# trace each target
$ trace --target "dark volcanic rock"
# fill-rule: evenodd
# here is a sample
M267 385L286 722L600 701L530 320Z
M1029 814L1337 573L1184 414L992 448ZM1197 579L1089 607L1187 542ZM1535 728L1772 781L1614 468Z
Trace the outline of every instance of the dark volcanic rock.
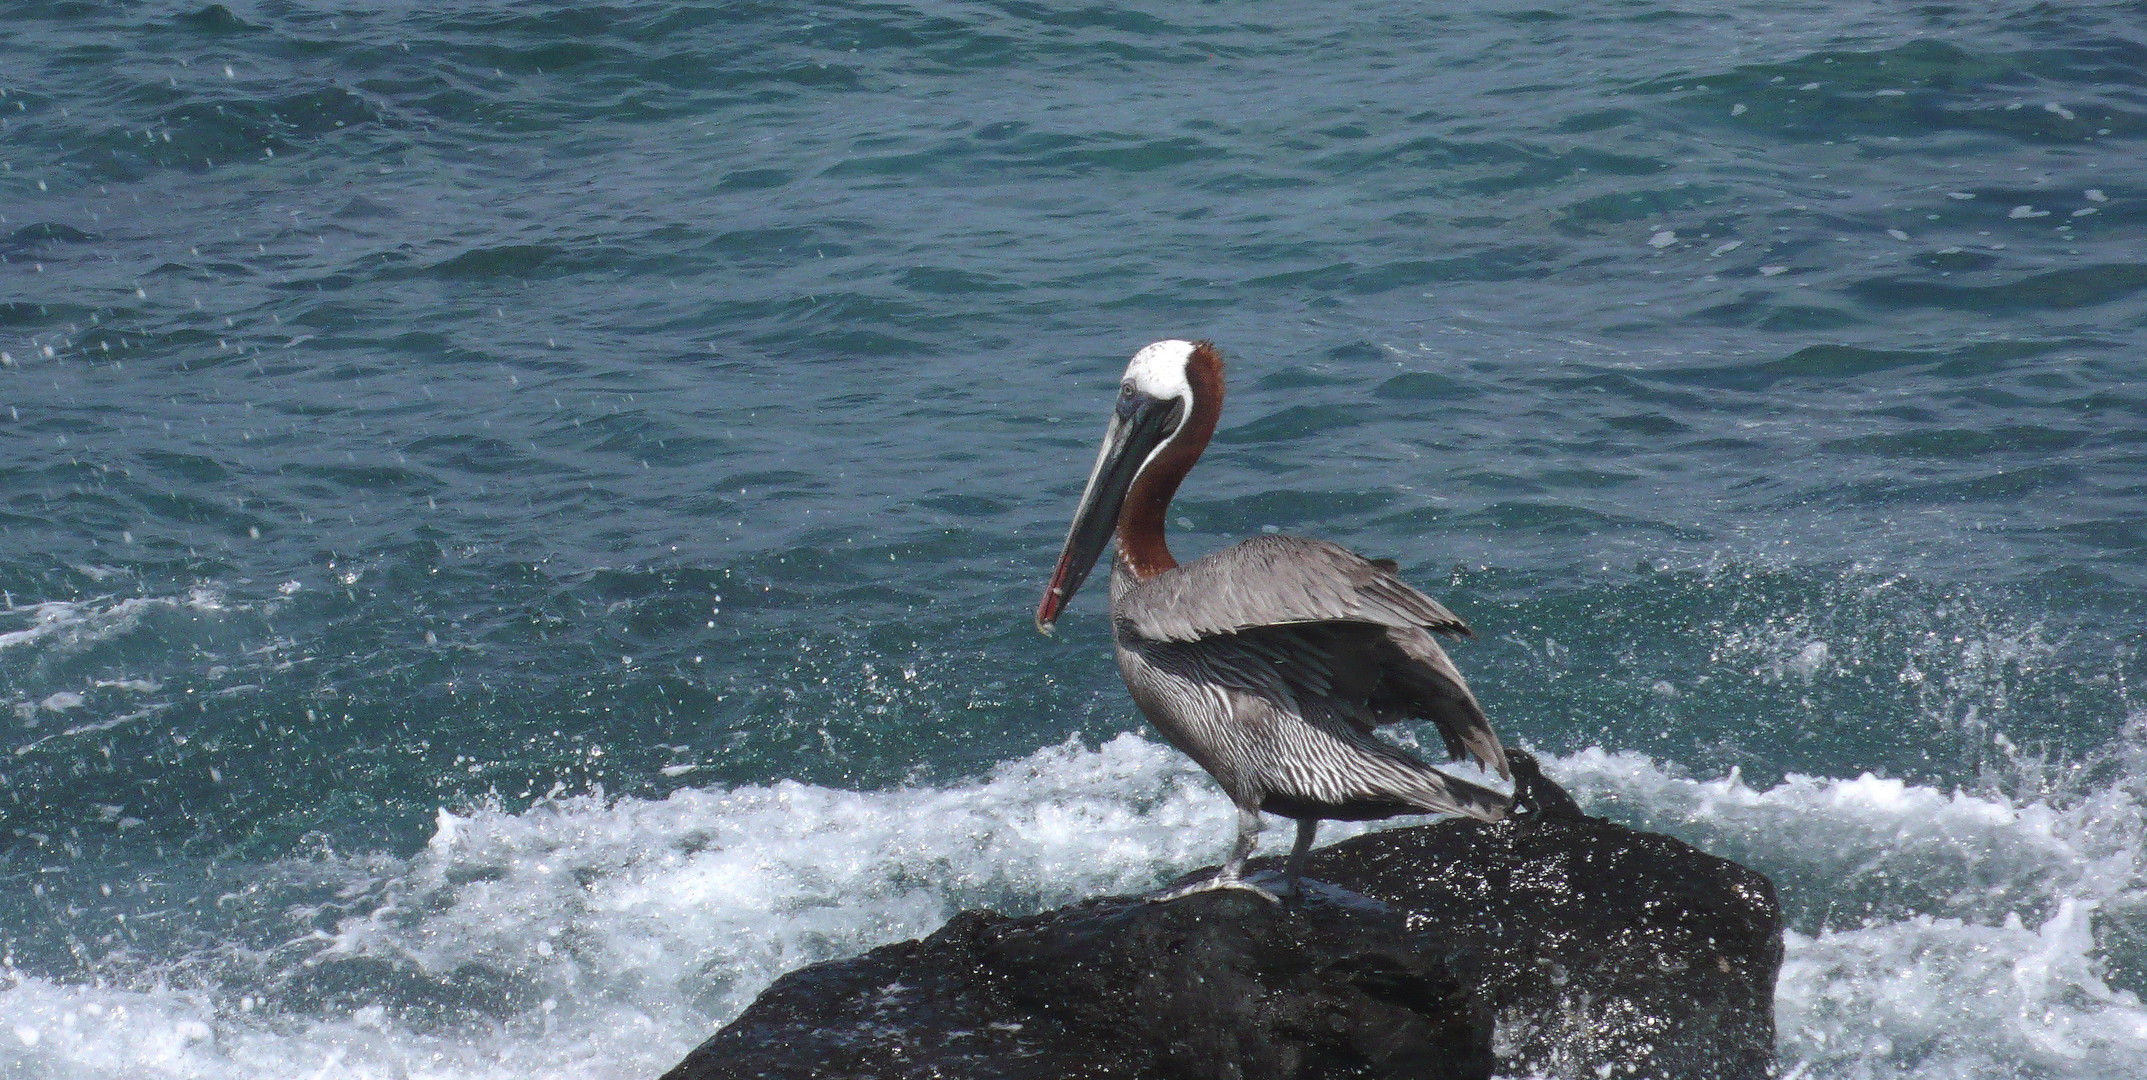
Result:
M1773 1069L1772 997L1781 957L1780 909L1765 877L1671 839L1580 816L1552 787L1534 800L1536 812L1498 825L1456 821L1361 836L1313 854L1307 875L1322 884L1291 910L1242 892L1203 893L1162 904L1115 897L1031 917L965 912L933 936L788 974L665 1077L669 1080L759 1077L1136 1078L1486 1077L1493 1071L1599 1080L1602 1076L1760 1078Z
M1782 955L1780 909L1766 877L1673 840L1589 817L1497 826L1441 825L1362 837L1313 856L1309 873L1407 910L1412 927L1438 940L1473 950L1480 962L1478 992L1497 1017L1496 1051L1503 1073L1599 1077L1605 1064L1628 1076L1730 1078L1768 1076L1774 1063L1773 997Z
M1115 897L1024 919L967 911L928 939L881 948L855 960L817 965L781 979L742 1015L670 1073L669 1077L1216 1077L1350 1076L1475 1077L1489 1072L1490 1015L1472 1000L1452 950L1420 940L1400 915L1351 898L1314 894L1296 914L1243 891L1204 893L1165 904Z

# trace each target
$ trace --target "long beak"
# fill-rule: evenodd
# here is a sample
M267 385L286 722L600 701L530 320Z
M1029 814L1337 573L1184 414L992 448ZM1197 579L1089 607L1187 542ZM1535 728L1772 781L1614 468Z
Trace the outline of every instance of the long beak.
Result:
M1132 391L1122 397L1109 425L1056 566L1035 617L1038 630L1049 635L1064 608L1084 582L1110 540L1129 489L1154 450L1175 432L1183 418L1184 406L1175 399L1159 399Z

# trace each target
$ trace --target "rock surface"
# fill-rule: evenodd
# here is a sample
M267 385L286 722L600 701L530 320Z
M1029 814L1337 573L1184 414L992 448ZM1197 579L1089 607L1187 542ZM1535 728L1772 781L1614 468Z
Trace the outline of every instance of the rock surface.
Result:
M1290 909L1241 891L1206 892L1166 903L1111 897L1025 918L966 911L932 936L790 973L665 1076L667 1080L762 1077L1129 1078L1474 1077L1505 1075L1760 1078L1774 1065L1773 991L1782 953L1779 907L1767 878L1673 839L1582 816L1548 784L1529 813L1495 826L1458 820L1361 836L1312 854L1306 874L1319 884Z

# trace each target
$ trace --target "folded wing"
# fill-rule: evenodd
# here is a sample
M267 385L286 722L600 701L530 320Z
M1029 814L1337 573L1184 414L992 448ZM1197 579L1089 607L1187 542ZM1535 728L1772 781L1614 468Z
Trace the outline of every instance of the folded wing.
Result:
M1303 709L1304 716L1336 715L1367 735L1376 726L1411 719L1430 720L1439 729L1451 757L1469 758L1507 777L1505 753L1466 682L1431 634L1470 635L1467 625L1444 606L1398 579L1392 562L1369 560L1330 542L1264 535L1221 551L1139 585L1115 606L1121 634L1157 643L1196 643L1210 669L1245 689L1266 692L1283 687L1302 702L1319 701L1322 707Z
M1331 542L1284 536L1261 536L1239 543L1142 584L1139 609L1119 612L1139 636L1150 641L1188 641L1251 628L1309 622L1343 621L1416 628L1456 636L1473 636L1466 623L1439 603L1398 579L1393 561L1367 559Z

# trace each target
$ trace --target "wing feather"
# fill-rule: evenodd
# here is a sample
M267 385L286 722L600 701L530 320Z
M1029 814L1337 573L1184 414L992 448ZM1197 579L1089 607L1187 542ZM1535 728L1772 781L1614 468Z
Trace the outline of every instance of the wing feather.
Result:
M1186 647L1225 680L1257 693L1286 692L1301 702L1303 715L1332 714L1366 735L1380 725L1412 719L1430 720L1438 729L1452 758L1470 758L1505 777L1509 769L1500 743L1464 678L1431 634L1469 634L1468 625L1442 605L1401 581L1391 560L1372 561L1328 542L1277 536L1258 537L1135 585L1114 606L1121 634Z
M1466 623L1447 608L1400 580L1392 560L1370 560L1330 542L1283 536L1264 536L1250 539L1138 584L1122 600L1117 614L1126 631L1151 642L1183 642L1251 628L1313 622L1357 622L1421 629L1456 636L1474 636Z

